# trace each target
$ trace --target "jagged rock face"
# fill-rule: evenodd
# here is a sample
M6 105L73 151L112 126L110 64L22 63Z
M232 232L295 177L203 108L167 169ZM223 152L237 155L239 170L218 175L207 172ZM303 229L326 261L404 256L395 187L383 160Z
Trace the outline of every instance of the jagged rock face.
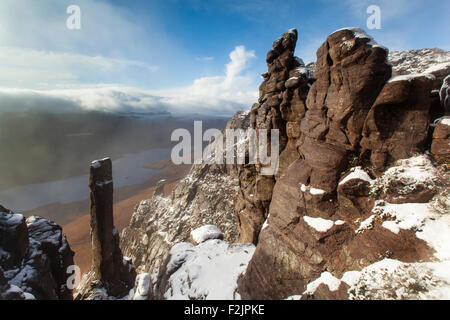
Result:
M236 220L234 213L235 198L238 191L238 184L237 165L206 163L194 165L188 175L177 184L170 196L155 195L150 199L141 202L133 214L129 227L125 228L121 237L121 247L125 255L132 258L134 264L139 272L155 273L165 260L172 246L179 242L189 241L191 231L206 224L216 225L223 231L225 240L232 243L237 239ZM249 124L249 112L238 112L227 124L226 129L247 129ZM214 142L209 147L214 151Z
M0 299L36 299L41 300L72 299L72 290L67 287L67 281L69 276L68 267L74 264L73 259L73 254L65 237L62 233L61 227L50 221L40 217L33 216L25 219L23 215L15 214L0 205Z
M270 144L270 129L278 129L280 137L279 156L279 166L278 173L273 176L264 176L260 174L261 165L247 165L242 167L239 173L240 192L236 205L236 213L238 220L239 241L256 243L262 225L267 216L273 189L276 180L291 163L299 157L295 146L300 136L300 124L306 112L305 102L312 78L310 70L305 65L302 60L294 56L298 35L297 30L292 29L283 34L281 38L275 41L272 48L267 55L268 72L262 75L264 80L260 87L259 102L252 106L250 122L251 127L257 130L265 129L269 131L267 140Z
M112 162L110 158L106 158L92 162L90 169L90 175L89 188L90 186L91 209L90 213L91 217L91 236L93 256L91 270L85 275L80 289L77 294L77 299L87 299L92 298L94 290L103 287L106 291L107 295L117 297L124 297L134 285L136 274L133 267L128 259L124 259L119 246L120 241L118 231L114 226L113 215L113 191L112 168Z
M427 116L425 110L429 101L425 96L435 86L424 79L412 84L419 90L415 92L407 85L404 94L407 98L398 102L398 96L381 91L391 91L386 83L391 76L391 68L386 58L387 50L375 44L371 38L357 29L334 32L319 50L317 64L305 66L302 61L293 55L298 35L296 31L290 30L274 43L267 56L268 72L264 74L259 99L250 111L250 127L257 129L280 129L280 170L278 176L260 176L261 165L245 165L240 168L208 165L194 166L191 174L178 185L170 198L156 196L140 204L129 228L124 231L122 246L142 271L153 273L161 267L158 274L143 274L137 278L136 286L131 294L132 299L207 298L215 290L198 285L199 275L196 271L206 265L190 263L203 254L197 251L212 239L196 246L182 242L168 255L173 244L189 240L189 231L207 223L221 226L227 241L230 233L229 224L209 213L217 199L232 198L236 205L237 229L239 241L259 243L244 276L240 277L238 290L244 299L278 299L302 293L327 270L343 280L349 270L361 270L385 257L407 262L431 259L433 252L428 242L416 236L423 220L420 215L415 222L405 221L404 211L414 218L417 211L426 211L427 204L446 193L438 193L438 174L424 175L422 171L434 171L427 158L409 159L374 179L394 159L390 153L379 172L368 170L362 143L365 122L370 123L369 118L381 120L375 107L379 106L377 98L384 96L384 103L405 107L401 124L391 135L391 142L407 155L410 150L397 138L407 131L407 122L420 114ZM302 298L348 298L350 286L361 297L362 288L335 278L337 285L332 291L325 285L318 286ZM211 186L210 171L220 178L226 174L239 181L239 188L228 188L226 181ZM409 54L395 63L395 75L401 74L402 65L411 64ZM369 135L375 142L379 128L367 126ZM423 134L424 122L422 118L414 129ZM423 109L413 101L423 93ZM222 241L214 240L218 246L226 247ZM311 69L315 69L315 80L311 78ZM419 145L420 137L410 143ZM205 191L212 195L206 202ZM237 293L229 298L240 298ZM205 190L205 183L212 187ZM393 148L388 151L395 155Z
M406 201L428 201L433 193L427 193L419 186L412 189L405 187L401 194L385 191L375 195L371 189L372 177L366 173L348 181L341 180L346 168L358 163L363 164L364 147L373 151L377 150L375 144L369 149L362 139L370 136L372 141L388 141L392 144L384 152L388 154L379 167L381 171L387 164L403 157L407 157L421 145L428 132L429 93L432 87L425 76L406 83L398 93L392 93L396 82L385 83L391 76L391 68L387 61L387 50L375 44L371 38L358 29L345 29L333 33L319 49L315 75L315 81L308 94L306 114L301 124L301 135L298 143L299 159L292 163L275 184L270 205L270 214L266 226L261 233L255 253L244 276L239 280L239 290L244 299L280 299L305 290L307 284L320 276L325 270L341 276L347 270L358 270L387 256L406 261L417 259L429 259L431 251L423 241L416 238L412 230L403 230L397 234L375 225L372 232L358 233L359 222L372 217L376 199L387 199L397 204ZM399 106L397 123L390 122L390 115L377 109L384 105ZM409 137L406 144L399 138L408 133L417 137ZM379 128L389 133L382 136ZM377 117L377 127L371 125ZM412 129L408 128L415 119Z
M310 91L307 102L308 110L305 118L302 122L301 130L303 138L299 147L301 154L300 160L302 169L302 181L305 185L310 184L315 188L331 192L335 189L339 175L346 165L349 153L358 150L363 125L370 108L387 79L391 77L391 71L386 59L388 54L386 49L374 44L371 38L359 30L341 30L332 34L317 52L317 62L315 74L316 81ZM325 211L331 211L327 206Z
M410 157L415 153L423 150L428 135L430 119L430 107L431 103L430 96L433 78L426 76L409 77L404 77L394 78L385 85L372 108L365 122L363 134L362 146L371 152L370 158L373 166L378 170L382 170L387 164L397 160Z

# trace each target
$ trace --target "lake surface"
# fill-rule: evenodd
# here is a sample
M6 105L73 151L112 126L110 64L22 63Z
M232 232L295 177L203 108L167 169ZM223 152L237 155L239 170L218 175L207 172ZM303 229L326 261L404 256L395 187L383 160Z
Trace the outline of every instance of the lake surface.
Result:
M53 203L69 203L84 200L89 198L89 174L62 180L21 186L0 192L0 203L5 207L17 212L29 211L41 206ZM144 168L144 165L152 162L156 162L170 157L171 149L152 149L147 151L134 154L129 154L113 161L113 174L114 188L118 188L126 186L144 183L160 170L157 170ZM89 168L87 164L85 172L89 172Z

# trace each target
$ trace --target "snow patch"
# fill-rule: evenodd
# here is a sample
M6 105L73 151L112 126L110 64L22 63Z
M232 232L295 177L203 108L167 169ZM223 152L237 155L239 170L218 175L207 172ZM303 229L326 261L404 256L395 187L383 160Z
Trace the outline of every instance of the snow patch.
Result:
M445 118L439 122L442 124L448 126L450 126L450 118Z
M435 80L437 78L433 75L428 73L423 73L421 74L412 74L395 76L390 79L389 79L388 83L399 81L408 81L410 82L416 78L423 77L425 77L431 80Z
M183 243L174 246L171 251L171 261L169 264L168 273L173 272L169 279L169 287L165 294L165 298L169 300L205 299L210 300L229 300L238 299L240 295L236 295L237 283L238 277L245 272L249 261L254 253L255 247L253 244L229 244L221 240L211 240L202 243L195 247L191 244ZM178 265L176 272L173 266Z
M326 232L331 229L334 225L341 225L345 223L344 221L340 220L334 221L328 220L321 218L315 218L307 216L302 217L306 223L311 227L317 231L320 232Z
M335 277L329 272L328 273L327 271L322 273L320 277L307 285L307 288L304 294L314 294L318 287L322 284L323 284L327 285L330 291L334 291L338 290L341 280L340 280Z
M151 284L152 286L151 275L148 273L142 273L137 275L135 282L135 288L134 288L130 290L129 299L134 300L148 300L149 291Z
M396 204L392 204L382 201L378 201L372 211L382 218L385 219L391 219L393 220L383 222L382 226L387 229L396 234L400 233L400 229L407 230L419 230L424 224L426 219L432 217L433 215L429 208L427 203L414 203Z
M356 168L352 168L352 172L345 177L339 184L340 185L342 185L351 180L356 179L357 179L369 182L371 184L373 181L369 175L360 167L354 167Z
M376 215L371 215L371 216L363 221L355 232L356 234L362 233L367 230L371 230L373 227L376 217Z
M212 225L206 225L191 231L191 236L194 241L198 244L199 244L211 239L223 239L223 234L221 230L216 226Z
M307 192L307 191L312 195L321 195L325 194L325 191L321 189L316 188L302 184L300 188L302 192Z

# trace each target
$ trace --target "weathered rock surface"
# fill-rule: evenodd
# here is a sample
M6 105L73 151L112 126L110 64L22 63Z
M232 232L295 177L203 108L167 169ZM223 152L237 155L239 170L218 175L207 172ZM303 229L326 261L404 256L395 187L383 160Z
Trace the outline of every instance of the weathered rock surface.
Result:
M117 230L114 226L113 215L113 191L112 168L112 162L110 158L94 161L90 167L90 179L89 186L91 191L90 195L91 201L91 236L93 256L91 270L85 274L80 290L77 293L77 299L87 299L92 298L94 289L104 288L108 296L119 297L125 296L134 284L136 274L130 260L124 258L119 247L119 235Z
M189 241L191 231L206 224L217 225L223 232L225 241L233 242L237 239L236 220L234 213L234 204L238 189L237 165L216 164L212 158L211 161L193 166L189 174L177 184L169 196L165 197L161 194L156 194L150 199L142 201L137 207L131 219L130 225L123 232L121 238L121 247L125 255L132 258L134 264L139 272L155 273L165 260L172 246L179 242ZM249 112L238 112L227 124L226 129L247 129L249 124ZM214 150L214 142L209 147Z
M437 171L425 155L403 160L423 151L430 139L430 121L443 116L436 82L444 79L448 52L431 49L390 54L392 68L388 60L388 50L378 45L360 29L348 28L333 33L319 50L317 63L307 66L293 55L298 36L296 29L290 30L274 43L267 56L268 72L264 74L258 102L250 109L249 126L257 130L259 140L263 129L278 129L280 133L280 170L273 176L261 176L262 164L237 166L197 165L167 199L160 192L151 199L141 203L134 215L130 227L124 231L122 247L144 273L138 276L135 287L129 295L134 299L204 299L216 297L219 287L207 287L204 276L211 260L200 261L203 254L199 248L209 247L207 256L222 256L228 245L220 240L194 241L189 232L205 224L218 225L224 232L225 240L257 243L256 250L244 274L240 277L238 290L226 298L263 299L281 299L296 294L303 299L364 299L364 284L371 286L366 297L389 296L388 281L382 281L381 295L376 294L376 282L369 279L370 270L375 269L377 276L384 277L383 268L374 268L382 261L396 261L400 269L432 268L428 265L415 266L416 262L447 258L444 250L449 224L444 215L448 190L448 175ZM211 214L224 199L228 199L226 209L235 204L236 219L223 219L223 214ZM413 293L401 294L401 279L406 274L399 271L391 277L398 297L418 297ZM431 272L432 281L423 285L429 290L438 273ZM237 184L231 189L227 181L230 175ZM443 228L436 239L432 238L435 228ZM414 284L422 285L420 279L413 278ZM432 267L443 268L440 260ZM447 281L444 276L437 284ZM189 240L198 246L184 242Z
M386 167L423 150L429 127L430 95L435 77L425 75L401 78L387 82L391 77L391 68L387 60L388 50L378 45L360 29L350 28L333 32L318 51L314 83L308 93L305 116L301 122L301 132L297 144L299 156L281 175L274 187L269 210L270 214L259 237L257 248L245 274L239 281L239 291L244 299L280 299L306 291L309 284L326 272L340 278L349 270L359 270L386 257L405 262L412 262L431 259L433 252L429 243L416 236L417 224L403 221L405 210L411 214L417 209L427 213L426 204L436 193L436 179L419 179L422 166L434 173L429 160L399 163L406 168L384 172ZM326 290L319 289L320 297L336 298L349 296L338 292L328 295ZM372 165L371 171L361 169L369 167L367 159ZM361 165L349 172L347 168ZM385 208L380 200L386 199ZM417 178L422 182L415 184ZM407 171L408 166L415 168Z
M384 169L387 164L400 159L407 158L418 152L424 151L425 143L427 139L428 135L430 120L429 116L431 103L430 96L433 78L426 76L409 76L394 78L385 85L382 90L370 111L364 125L363 136L361 143L362 147L370 151L370 157L372 165L378 170Z
M318 217L314 212L304 205L304 199L308 197L308 192L302 192L301 187L286 176L279 181L275 187L270 216L263 231L255 253L244 276L239 281L239 291L244 299L281 299L297 294L305 294L302 298L327 299L349 298L347 285L338 290L338 285L328 293L325 287L314 286L314 294L308 293L307 287L327 271L340 280L348 271L360 271L364 268L383 259L388 258L407 263L414 263L420 261L436 261L433 255L446 240L442 239L439 247L430 240L436 233L431 229L435 219L440 220L443 228L450 228L445 215L439 214L436 206L421 195L425 187L438 196L445 195L449 187L447 178L439 178L443 173L438 173L426 157L419 157L401 161L382 176L374 180L366 173L361 175L362 168L356 168L340 181L338 191L340 200L337 210L327 218ZM390 192L394 186L398 187L394 194ZM290 204L285 206L286 197L290 199ZM426 237L421 234L423 230L429 232ZM391 203L379 199L390 199Z
M20 300L25 299L51 300L62 299L72 299L72 290L67 285L67 280L70 275L67 271L69 266L73 265L73 253L70 248L60 226L50 221L40 217L32 216L26 219L23 215L13 213L0 205L0 299L16 299Z
M250 127L257 130L259 140L262 129L267 131L268 150L270 150L270 130L275 129L279 130L280 141L279 146L279 167L276 175L261 175L261 168L265 167L259 162L255 165L250 164L242 167L239 172L239 195L236 204L237 226L240 242L256 243L262 225L267 217L273 189L276 180L291 163L298 158L296 143L300 137L300 125L306 111L306 99L310 85L313 81L310 69L315 66L306 67L302 60L294 56L295 49L298 38L298 33L296 29L292 29L284 33L280 39L276 40L267 55L268 72L262 75L264 80L260 87L260 93L258 102L251 109Z

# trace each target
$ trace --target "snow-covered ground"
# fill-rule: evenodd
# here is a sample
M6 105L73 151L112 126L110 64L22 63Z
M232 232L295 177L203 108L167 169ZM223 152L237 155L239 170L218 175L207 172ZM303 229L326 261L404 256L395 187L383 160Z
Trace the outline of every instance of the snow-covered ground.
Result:
M145 300L149 298L150 290L165 290L163 299L172 300L186 300L190 299L201 300L232 300L241 299L236 291L238 277L244 273L255 249L254 244L231 244L219 239L208 239L196 246L186 242L179 243L172 247L167 264L163 269L164 274L154 274L142 273L137 276L135 288L131 290L128 298L134 300ZM168 279L163 288L156 288L158 277L163 277L167 275ZM200 228L199 234L203 231L212 228Z
M196 246L186 243L178 244L172 248L171 255L174 259L170 261L169 265L175 266L182 262L182 266L174 273L171 276L169 280L169 287L164 296L169 300L201 299L216 300L232 300L241 298L236 292L237 286L237 280L240 275L245 272L249 261L254 253L255 247L251 244L229 244L220 240L209 240Z

